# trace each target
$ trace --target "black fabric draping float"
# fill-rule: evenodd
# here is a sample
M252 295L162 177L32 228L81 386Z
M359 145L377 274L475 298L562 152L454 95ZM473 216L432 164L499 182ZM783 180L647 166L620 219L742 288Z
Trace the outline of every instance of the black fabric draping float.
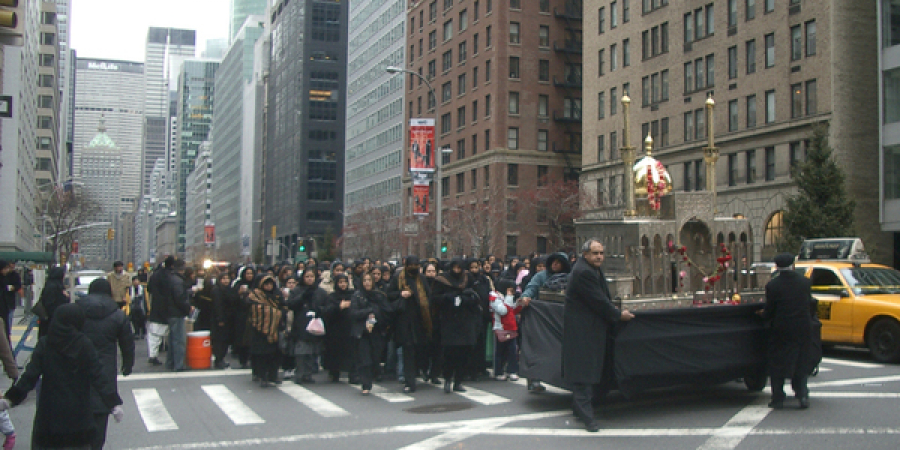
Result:
M635 320L618 325L613 358L618 389L625 395L653 388L690 384L711 385L765 372L767 335L763 320L755 314L763 304L745 304L702 307L637 311ZM522 338L521 375L531 378L537 378L555 386L570 388L561 377L561 348L564 304L534 300L522 313Z

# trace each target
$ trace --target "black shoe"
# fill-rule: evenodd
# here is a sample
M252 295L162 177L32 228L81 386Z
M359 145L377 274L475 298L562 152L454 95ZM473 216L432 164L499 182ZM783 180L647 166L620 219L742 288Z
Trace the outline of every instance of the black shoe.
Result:
M466 389L462 387L462 385L458 383L455 383L453 386L452 390L455 392L466 392Z
M452 391L452 385L451 381L447 380L444 382L444 386L443 389L445 393L450 394Z
M329 376L330 381L333 382L339 382L340 378L340 377L339 373L330 373Z
M585 430L589 432L595 433L599 431L600 427L599 423L595 420L592 420L585 423Z
M783 401L778 401L772 400L767 406L773 409L780 410L784 408Z
M157 357L152 357L154 358L149 358L148 363L154 366L159 366L163 364Z
M406 393L413 393L416 391L416 387L414 386L406 386L403 388L403 392Z
M230 364L224 361L216 361L214 365L215 369L221 370L226 369L230 367Z
M799 399L800 409L806 409L810 407L809 398L807 397L802 397L800 398Z

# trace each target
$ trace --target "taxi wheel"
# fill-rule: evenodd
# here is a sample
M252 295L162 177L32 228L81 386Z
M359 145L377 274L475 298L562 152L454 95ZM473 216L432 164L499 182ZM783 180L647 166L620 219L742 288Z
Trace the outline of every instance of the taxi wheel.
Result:
M871 326L868 335L868 345L873 357L876 361L886 363L900 361L900 325L894 320L885 318L877 321Z

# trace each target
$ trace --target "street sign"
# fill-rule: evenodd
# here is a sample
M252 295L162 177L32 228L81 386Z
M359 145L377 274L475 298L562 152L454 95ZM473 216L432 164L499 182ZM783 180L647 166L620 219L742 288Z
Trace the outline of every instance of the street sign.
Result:
M403 229L404 234L408 236L415 236L419 234L419 226L418 222L408 222L404 224Z

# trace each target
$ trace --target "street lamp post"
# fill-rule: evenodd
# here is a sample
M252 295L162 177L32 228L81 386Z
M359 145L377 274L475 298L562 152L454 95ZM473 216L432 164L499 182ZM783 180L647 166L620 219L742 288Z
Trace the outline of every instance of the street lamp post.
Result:
M399 67L395 66L389 66L385 69L389 74L406 73L413 74L425 83L429 90L429 94L434 100L435 133L436 137L435 148L441 148L440 159L438 159L436 154L434 184L436 232L435 243L435 250L439 257L442 241L442 193L438 191L438 183L440 179L442 162L443 155L452 152L451 149L439 146L437 141L440 135L439 127L440 117L438 114L438 103L435 91L428 79L417 72Z

